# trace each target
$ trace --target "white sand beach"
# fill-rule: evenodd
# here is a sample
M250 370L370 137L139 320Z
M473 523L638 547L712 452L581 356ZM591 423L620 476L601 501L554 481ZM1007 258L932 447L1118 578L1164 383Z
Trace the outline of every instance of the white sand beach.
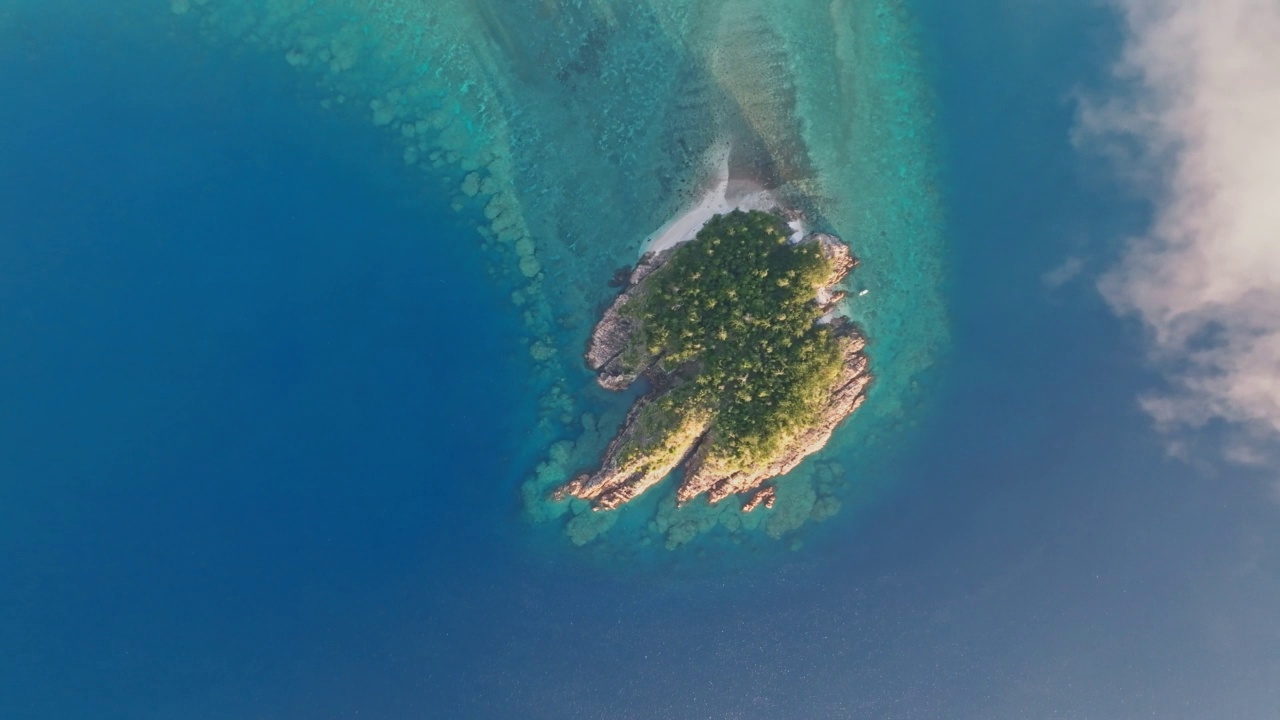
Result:
M693 239L701 228L715 215L728 213L734 210L771 210L779 205L773 194L756 182L746 179L731 179L729 170L730 144L726 142L719 142L710 150L708 160L717 170L711 186L705 191L700 200L674 217L647 238L641 249L641 254L648 252L658 252ZM797 220L789 223L793 233L790 239L794 243L804 236L805 230L802 222Z

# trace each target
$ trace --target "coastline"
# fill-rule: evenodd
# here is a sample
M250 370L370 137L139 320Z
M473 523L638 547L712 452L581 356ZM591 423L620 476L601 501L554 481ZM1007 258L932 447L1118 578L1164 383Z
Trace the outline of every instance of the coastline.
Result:
M734 211L769 211L779 207L780 203L774 193L752 178L736 178L731 176L729 159L732 153L732 144L723 139L712 147L707 156L708 163L717 169L709 187L705 189L699 200L671 218L656 231L648 236L642 244L639 254L658 253L693 239L713 216ZM802 220L796 219L787 222L792 231L790 242L799 242L808 232Z

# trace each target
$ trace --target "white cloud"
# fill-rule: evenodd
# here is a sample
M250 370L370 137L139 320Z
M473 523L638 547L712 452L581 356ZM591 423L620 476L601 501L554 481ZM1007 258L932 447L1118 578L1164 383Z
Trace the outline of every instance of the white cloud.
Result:
M1082 103L1078 140L1124 161L1123 170L1150 190L1156 212L1149 232L1131 243L1122 262L1101 280L1101 289L1116 311L1140 318L1150 330L1154 360L1167 372L1173 390L1161 396L1144 398L1143 405L1162 425L1196 427L1218 418L1280 433L1280 0L1116 0L1128 27L1124 53L1115 70L1120 90L1108 101Z
M1057 266L1043 274L1041 279L1046 288L1053 290L1061 287L1077 277L1084 268L1084 262L1080 257L1070 256Z

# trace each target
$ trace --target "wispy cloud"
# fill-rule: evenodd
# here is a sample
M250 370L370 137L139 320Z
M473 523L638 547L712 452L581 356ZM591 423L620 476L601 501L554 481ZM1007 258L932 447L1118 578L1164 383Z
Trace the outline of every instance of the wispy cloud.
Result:
M1072 256L1067 258L1057 266L1041 275L1041 279L1046 288L1053 290L1059 288L1075 279L1084 269L1084 262L1080 257Z
M1121 263L1102 278L1101 289L1116 311L1140 318L1150 331L1153 357L1170 378L1172 391L1143 399L1144 407L1161 423L1170 427L1197 427L1216 419L1243 424L1255 432L1280 433L1280 3L1275 0L1115 0L1128 28L1124 53L1115 70L1118 89L1108 98L1086 102L1081 107L1078 141L1109 152L1151 195L1156 213L1148 234L1132 240Z

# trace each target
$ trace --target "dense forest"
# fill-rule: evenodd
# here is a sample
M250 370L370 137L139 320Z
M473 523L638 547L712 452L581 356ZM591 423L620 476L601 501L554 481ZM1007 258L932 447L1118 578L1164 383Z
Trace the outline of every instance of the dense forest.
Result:
M621 311L639 324L632 351L638 357L657 358L658 367L679 386L646 408L644 422L659 431L640 435L660 441L652 446L627 448L629 457L661 451L663 426L673 432L694 417L710 418L709 455L726 466L747 467L774 457L794 434L814 421L842 366L841 339L816 321L821 313L814 293L829 280L833 269L817 243L789 243L787 225L770 213L736 211L710 220L694 240L677 248L670 260L645 281L646 291Z

